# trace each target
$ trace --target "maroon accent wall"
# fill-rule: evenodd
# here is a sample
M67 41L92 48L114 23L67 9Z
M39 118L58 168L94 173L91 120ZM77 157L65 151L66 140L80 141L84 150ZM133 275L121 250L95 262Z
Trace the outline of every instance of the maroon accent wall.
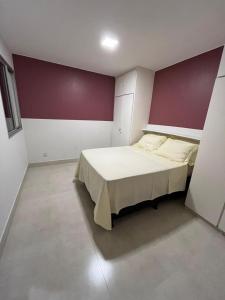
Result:
M149 123L153 124L173 126L189 128L202 129L204 125L205 120L210 100L222 53L223 47L220 47L171 66L156 72L155 75L153 92Z
M84 120L104 120L109 121L113 120L114 91L115 81L114 77L99 74L78 69L48 62L22 56L18 55L13 55L13 59L15 71L21 114L23 118L59 119Z

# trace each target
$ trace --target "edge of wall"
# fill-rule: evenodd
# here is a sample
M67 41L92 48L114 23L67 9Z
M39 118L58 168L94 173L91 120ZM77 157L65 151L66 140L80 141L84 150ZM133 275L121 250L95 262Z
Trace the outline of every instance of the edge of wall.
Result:
M23 178L20 185L18 190L17 195L14 201L7 219L3 232L0 238L0 258L1 258L7 239L9 232L13 219L19 200L23 186L29 165L29 163L26 168L24 173Z

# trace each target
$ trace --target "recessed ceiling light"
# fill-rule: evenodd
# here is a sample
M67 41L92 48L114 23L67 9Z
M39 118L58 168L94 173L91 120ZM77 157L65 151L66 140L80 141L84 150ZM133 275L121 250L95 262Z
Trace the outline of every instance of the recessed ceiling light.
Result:
M116 50L117 46L118 48L119 42L117 39L109 37L104 37L101 41L101 46L106 49L111 51Z

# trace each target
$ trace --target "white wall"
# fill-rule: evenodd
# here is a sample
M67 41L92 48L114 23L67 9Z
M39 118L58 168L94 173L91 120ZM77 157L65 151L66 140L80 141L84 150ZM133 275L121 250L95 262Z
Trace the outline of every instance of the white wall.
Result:
M75 120L64 120L42 119L23 119L22 121L25 134L28 153L29 162L32 163L48 161L62 160L78 158L81 150L90 148L107 147L111 146L111 141L112 121L97 121Z
M3 107L2 100L0 94L0 241L2 240L2 236L9 217L10 213L15 201L27 167L27 154L25 145L24 134L23 130L22 130L10 138L9 139L8 135ZM12 58L10 53L4 45L0 37L0 53L9 64L12 65Z

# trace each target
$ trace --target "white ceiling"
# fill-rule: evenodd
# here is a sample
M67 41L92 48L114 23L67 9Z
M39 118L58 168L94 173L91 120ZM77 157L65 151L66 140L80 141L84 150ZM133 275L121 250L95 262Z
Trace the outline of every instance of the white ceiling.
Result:
M225 43L225 0L16 0L0 0L0 34L3 38L12 52L41 59L110 75L118 75L136 66L141 66L157 70L219 46ZM120 48L113 53L107 52L100 47L100 38L105 33L114 34L120 41Z

